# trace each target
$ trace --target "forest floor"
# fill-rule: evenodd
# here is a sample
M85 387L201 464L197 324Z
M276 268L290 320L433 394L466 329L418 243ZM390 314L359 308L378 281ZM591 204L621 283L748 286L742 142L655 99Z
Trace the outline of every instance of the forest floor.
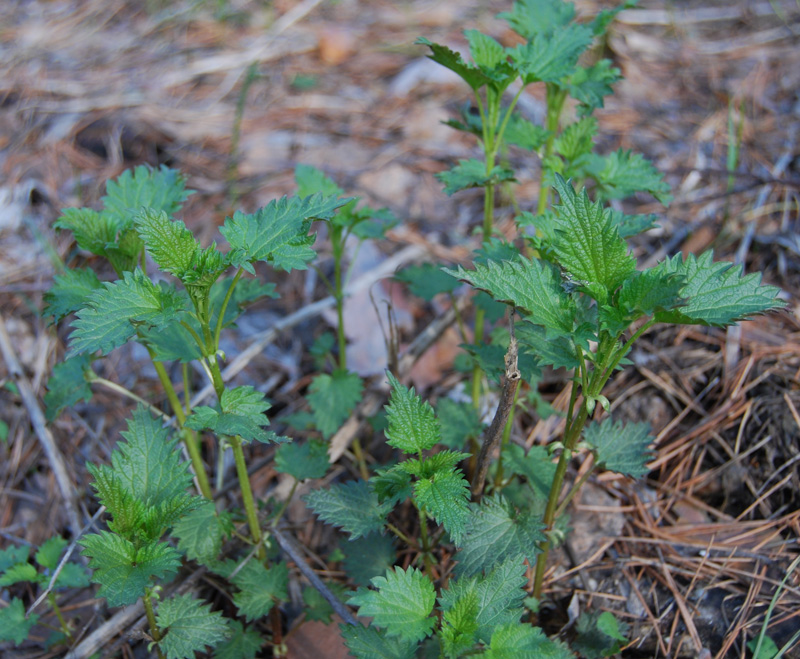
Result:
M446 197L434 174L476 153L475 143L444 124L470 97L468 89L413 43L420 36L463 49L463 29L478 28L503 41L505 24L494 17L511 3L468 0L361 1L11 0L0 5L0 328L13 350L0 363L0 417L7 427L0 445L0 547L40 543L55 534L67 534L68 518L40 433L51 432L79 501L79 514L87 520L95 510L85 463L106 459L131 408L107 391L63 414L45 430L32 421L54 363L63 357L68 328L53 328L42 315L43 297L62 263L77 255L70 238L52 228L63 207L97 205L106 181L135 164L166 165L184 172L193 191L182 218L205 245L219 238L218 227L236 209L252 210L295 190L294 167L303 162L323 169L348 193L392 210L401 221L385 241L364 244L355 259L353 276L376 284L347 302L353 367L381 391L386 360L384 335L374 309L392 303L402 351L449 303L422 303L389 277L405 263L429 261L454 265L469 259L484 204L479 190ZM649 477L637 483L611 474L593 480L573 504L570 552L554 554L547 595L555 604L549 631L557 631L576 610L607 607L631 625L631 646L622 656L742 657L800 546L800 133L800 11L794 1L642 0L641 9L624 11L612 27L606 53L625 76L598 114L600 152L632 148L652 160L671 186L676 199L666 209L643 198L626 204L628 211L659 213L660 226L633 241L639 263L652 264L667 254L714 250L717 258L736 260L782 290L787 307L728 331L693 327L650 331L611 384L608 396L623 417L650 422L656 439ZM236 383L267 383L278 432L283 414L296 410L315 368L307 350L316 335L336 321L330 305L256 351L235 377ZM269 276L282 296L253 307L229 354L240 352L262 337L262 330L326 295L313 270ZM433 399L447 395L465 377L452 369L460 340L454 328L419 358L405 380ZM287 619L290 657L346 657L335 625ZM288 518L321 569L338 540L296 499ZM158 390L141 354L126 348L106 357L104 370L151 399ZM800 628L800 571L778 593L768 632L779 644ZM250 456L257 497L285 495L286 485L272 466L270 448L258 446ZM517 416L512 438L529 446L557 435L559 417ZM535 207L537 157L511 152L519 182L513 192L521 208ZM113 615L87 589L64 604L87 632ZM125 657L148 655L134 622L116 631L108 646ZM557 409L564 404L568 377L556 371L543 378L538 391ZM44 632L22 647L0 649L7 658L58 656L40 649ZM520 102L525 114L541 118L544 108L542 91L532 85ZM729 117L741 131L740 155L728 183ZM512 239L514 211L508 197L498 201L499 229ZM354 470L348 446L341 446L337 476ZM592 15L607 3L578 0L579 15ZM35 401L23 401L16 383L20 377L31 386ZM331 256L321 233L317 246L325 259Z

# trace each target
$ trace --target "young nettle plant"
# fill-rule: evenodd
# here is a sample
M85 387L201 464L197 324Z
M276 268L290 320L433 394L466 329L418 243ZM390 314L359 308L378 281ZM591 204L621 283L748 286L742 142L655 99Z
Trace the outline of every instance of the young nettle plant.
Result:
M51 627L53 632L47 642L49 647L66 640L73 640L73 630L64 616L58 603L57 592L70 588L84 588L90 584L89 575L84 567L75 562L63 559L62 555L69 542L58 536L54 536L43 543L33 556L36 565L31 564L29 560L30 549L26 546L12 547L0 551L0 588L8 588L17 584L26 583L44 590L46 594L46 599L58 623L58 627ZM27 638L32 628L44 617L38 613L32 613L27 616L23 600L16 596L11 598L9 605L0 610L0 641L11 641L18 645Z
M462 160L451 169L438 175L448 195L467 188L483 187L484 191L482 238L486 243L492 238L496 188L499 184L515 180L515 172L498 160L510 145L539 154L542 161L537 215L546 213L554 173L580 180L591 177L608 198L623 198L640 191L647 191L666 201L670 192L656 170L643 157L620 150L606 157L592 153L597 124L592 114L612 91L612 85L622 77L609 59L601 59L587 66L578 63L595 41L604 38L608 27L618 12L635 4L635 0L629 0L614 9L603 10L589 23L578 23L574 5L560 0L521 0L514 3L512 11L499 14L524 43L511 47L504 47L490 36L475 30L466 31L471 63L446 46L422 38L417 41L431 48L430 58L458 74L473 91L476 111L468 105L462 110L460 119L447 122L455 128L478 137L483 159ZM534 84L544 85L546 95L546 115L543 126L535 124L515 110L526 87ZM485 308L478 303L474 325L474 344L481 344L484 337ZM474 406L480 406L482 367L476 362L473 367L472 394ZM578 119L566 126L561 125L568 97L576 102ZM516 217L520 228L539 224L535 215L526 211ZM513 95L507 106L502 102L506 92ZM652 224L653 216L635 220Z
M571 184L556 174L555 186L561 199L549 224L543 226L538 258L517 258L477 265L472 271L459 267L450 274L490 294L494 299L512 304L523 320L517 324L515 342L537 356L540 364L572 370L574 374L563 439L550 449L561 453L554 471L545 466L537 472L548 482L547 502L542 520L545 533L554 532L557 518L592 471L562 493L568 466L576 451L585 450L593 456L594 466L634 477L647 474L648 445L652 440L645 425L617 423L597 410L609 411L609 402L602 390L628 354L636 340L658 323L694 324L720 328L782 306L776 287L761 285L759 274L742 275L741 269L726 262L714 262L712 253L672 257L653 267L641 271L620 232L618 218L601 203L591 201L585 189L577 194ZM539 543L533 595L541 597L550 538Z

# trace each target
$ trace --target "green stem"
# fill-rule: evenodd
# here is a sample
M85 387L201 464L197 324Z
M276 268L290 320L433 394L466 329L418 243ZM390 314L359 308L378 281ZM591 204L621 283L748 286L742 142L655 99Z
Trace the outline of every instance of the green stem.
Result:
M114 382L98 376L90 376L90 383L103 386L143 405L147 407L154 415L163 417L165 419L169 419L170 416L126 388Z
M148 623L150 630L150 635L155 642L157 655L160 659L164 659L164 655L159 645L158 645L162 639L156 620L153 608L151 595L148 587L143 598L143 602Z
M74 638L65 620L59 606L58 606L55 594L51 590L48 594L47 598L49 603L59 622L61 630L70 641Z
M561 89L556 85L552 83L546 83L547 109L545 128L549 131L549 135L546 141L544 153L542 161L546 163L553 154L554 148L554 143L558 133L561 115L567 95L566 90ZM550 186L545 186L543 175L541 183L537 210L537 214L542 214L547 208L549 202L550 190Z
M393 524L386 522L386 528L399 538L405 544L412 548L418 546L417 543L406 535L395 526Z
M555 514L555 519L561 516L570 502L582 487L589 477L594 473L595 470L594 465L586 471L572 486L567 494L560 503L557 508Z
M420 528L420 541L425 571L431 581L435 583L435 578L433 571L432 559L430 553L430 544L427 526L427 515L424 506L416 506L419 514Z
M221 332L223 327L225 313L235 288L244 271L239 267L227 291L219 312L217 323L214 333L214 352L218 351Z
M240 485L246 516L250 530L253 543L258 545L258 556L261 561L266 557L266 553L261 543L262 535L248 474L242 446L242 441L238 436L234 436L229 439L232 449L236 467L237 475Z

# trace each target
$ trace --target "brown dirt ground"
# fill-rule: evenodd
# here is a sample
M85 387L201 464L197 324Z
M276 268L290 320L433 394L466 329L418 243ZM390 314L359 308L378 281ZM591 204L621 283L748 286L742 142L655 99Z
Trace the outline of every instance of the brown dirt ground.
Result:
M462 29L477 27L501 39L509 37L495 15L511 3L444 0L320 2L316 1L6 0L0 4L0 317L33 395L33 406L4 385L0 394L0 415L10 430L0 449L0 545L39 543L56 533L68 533L70 520L33 416L53 364L62 357L66 330L49 327L39 313L58 261L78 258L69 238L51 229L62 207L97 203L106 180L136 163L165 164L183 171L196 191L182 217L207 244L233 208L251 210L292 189L295 164L310 163L331 174L346 191L393 210L403 224L359 262L363 272L378 270L388 256L456 262L468 258L482 202L478 192L446 197L433 174L476 151L474 143L439 123L470 97L466 87L424 58L417 36L463 47ZM786 310L742 324L741 330L665 329L645 336L608 395L623 418L650 421L658 438L650 478L636 484L610 475L598 478L574 504L571 551L553 556L548 592L554 602L547 629L557 633L575 610L608 608L631 625L632 642L624 657L742 657L797 549L800 532L800 380L798 197L800 186L800 14L794 2L690 0L670 3L642 0L643 11L626 11L615 24L606 48L626 77L599 115L601 149L634 148L653 160L673 187L676 199L666 211L642 198L625 205L633 211L663 213L660 229L642 236L634 246L641 263L652 263L667 253L715 248L718 258L739 258L785 292ZM62 456L69 486L79 495L77 513L84 522L97 509L88 494L86 461L107 459L128 410L114 395L100 390L91 403L64 414L49 429ZM327 321L314 318L249 358L236 382L269 382L276 410L293 410L314 366L300 355ZM283 298L257 307L236 351L255 341L263 328L321 296L313 273L275 277ZM433 397L442 395L460 379L452 370L455 339L445 338L419 361L412 380ZM343 656L334 627L298 624L290 606L285 613L291 657ZM103 372L145 396L154 393L152 377L135 351L119 350L104 361ZM297 536L314 555L310 563L329 576L324 560L336 540L299 506L288 514ZM800 581L795 573L777 598L769 632L779 641L800 628ZM416 303L401 292L390 291L406 345L443 309ZM88 591L65 597L65 609L85 636L112 616ZM366 298L347 311L368 330L354 339L367 363L381 360L382 339ZM523 153L510 154L521 181L515 193L521 206L534 206L538 162ZM265 448L252 455L257 496L286 494ZM127 657L147 655L135 619L116 629L105 650ZM741 154L730 193L726 195L729 102L743 123ZM523 414L517 421L514 438L529 445L557 433L552 422ZM545 398L563 404L564 376L555 373L540 385ZM544 110L539 89L524 94L522 108L533 117ZM9 657L49 657L36 644L0 651ZM512 208L501 199L500 226L511 231ZM8 355L0 367L0 384L15 380ZM244 100L240 139L232 138L239 100ZM590 15L605 3L582 0L578 12ZM347 450L334 473L353 471ZM256 76L241 93L252 62Z

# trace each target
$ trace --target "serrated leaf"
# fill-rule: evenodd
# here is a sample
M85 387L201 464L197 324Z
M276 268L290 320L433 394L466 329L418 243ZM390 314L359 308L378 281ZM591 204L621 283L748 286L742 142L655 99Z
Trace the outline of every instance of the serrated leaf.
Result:
M512 11L498 14L498 18L506 20L512 29L529 42L543 33L564 27L570 23L575 15L575 8L573 4L558 0L515 0Z
M47 392L44 397L47 421L53 421L65 409L73 406L82 400L88 402L92 397L93 393L86 376L91 372L91 358L87 353L68 358L53 367L53 372L47 383Z
M157 169L140 166L122 173L117 179L108 181L106 185L106 195L102 199L105 211L115 217L122 223L123 219L132 219L132 215L138 213L142 207L150 208L156 211L163 211L170 215L178 211L182 203L193 192L185 189L185 179L180 172L162 166Z
M377 468L375 474L369 481L381 504L386 504L390 510L399 503L410 498L413 492L412 474L407 465L409 461L405 461L390 468Z
M459 282L451 277L438 266L431 263L425 263L421 265L408 266L394 275L395 279L406 284L412 294L430 302L436 295L443 293L450 293L454 291L460 286Z
M0 588L10 586L19 583L29 583L36 584L38 581L38 574L36 568L28 562L13 565L6 569L0 576Z
M266 616L275 604L288 599L288 568L286 563L273 563L268 569L256 560L250 560L233 578L231 583L241 590L235 594L233 599L238 609L239 615L244 617L247 622Z
M416 393L414 388L409 389L402 385L392 374L388 373L388 378L392 391L389 403L386 407L388 426L385 432L388 444L407 453L418 453L431 448L440 441L439 424L435 417L433 409L427 401L423 401Z
M227 218L220 231L232 246L228 257L232 265L254 273L252 263L259 261L268 262L278 270L306 269L308 262L317 256L312 248L314 236L307 235L313 220L329 220L338 208L350 201L332 196L327 197L317 194L307 198L287 197L272 201L252 215L237 211L232 218Z
M12 642L17 646L24 642L27 638L32 627L37 624L40 616L37 614L32 614L26 618L24 605L21 599L14 596L8 606L0 608L0 641L8 641Z
M486 85L492 83L492 78L487 75L477 66L466 63L460 54L443 45L434 43L424 38L420 38L414 43L427 46L431 49L430 59L453 71L461 77L473 90L477 90Z
M0 549L0 573L2 573L10 567L19 563L27 563L29 555L29 547L22 545L18 547L10 546L5 549Z
M220 435L241 437L244 441L276 442L281 440L272 432L264 429L270 423L264 412L271 407L264 394L247 385L224 390L218 407L198 406L186 420L185 427L197 430L209 430Z
M441 470L429 477L418 480L414 487L414 494L417 505L424 508L437 522L443 526L458 547L462 544L470 515L468 503L470 496L469 484L463 476L460 470L453 471Z
M780 289L773 286L761 285L761 276L758 272L742 276L742 268L727 262L713 262L713 253L709 251L698 257L690 254L685 259L680 254L659 264L654 270L667 274L675 274L684 278L685 283L679 294L686 299L686 304L677 309L655 313L656 321L682 324L697 324L724 327L753 316L781 307L786 304L777 298Z
M603 9L596 14L591 23L594 35L599 36L605 33L609 25L620 12L626 9L632 8L638 4L638 0L626 0L615 7L607 9Z
M192 335L182 324L172 323L165 327L155 328L139 328L138 332L140 340L152 350L154 360L163 362L176 361L183 363L202 360L203 352ZM196 330L199 330L199 324L192 318L187 318L186 322Z
M605 304L610 296L636 269L636 261L612 221L610 215L599 202L591 202L585 188L579 196L568 182L556 174L556 185L560 198L556 236L552 246L560 263L600 305Z
M509 557L485 576L463 577L451 583L448 589L443 591L439 599L441 608L444 614L454 607L460 599L477 595L478 609L476 620L478 624L477 637L487 644L494 630L498 625L518 623L523 613L522 603L526 595L523 588L527 581L525 574L526 568L521 557Z
M331 624L331 620L335 613L333 607L327 599L315 588L311 586L308 586L303 589L302 596L305 616L307 621L319 621L326 625ZM333 594L338 598L342 598L345 594L346 588L343 584L337 583L327 583L328 587Z
M615 304L601 308L599 317L602 328L617 336L627 329L630 324L642 316L652 316L657 312L668 312L685 304L681 294L685 282L682 277L674 273L668 273L656 267L636 273L624 282L620 290Z
M602 59L589 67L577 67L575 71L570 77L567 86L570 95L579 102L578 114L583 117L596 109L604 107L604 98L613 92L612 85L622 78L619 68L613 67L612 61L606 59Z
M497 494L483 499L480 504L472 504L463 546L456 557L459 563L457 572L466 577L490 570L499 563L512 558L520 559L525 558L532 564L535 556L539 553L538 544L547 539L542 532L544 527L539 516L528 510L518 511L511 502L501 495Z
M330 375L324 374L316 376L309 387L307 398L313 414L316 428L321 432L326 439L333 435L350 415L362 398L363 382L358 375L349 371L338 369Z
M60 556L68 543L65 539L59 536L53 536L41 544L35 555L35 560L39 565L47 570L55 570L58 565Z
M168 659L194 659L196 652L202 652L209 648L213 648L230 636L228 621L219 611L212 612L209 605L189 595L178 595L159 603L156 620L163 638L157 643Z
M482 656L489 659L573 659L574 655L566 646L547 638L541 628L521 624L505 624L497 627L492 635L488 649Z
M300 481L311 478L321 478L327 473L330 463L327 450L327 446L323 441L310 440L303 442L294 441L280 446L275 453L275 471L288 474Z
M135 226L147 249L160 269L170 273L181 279L190 271L196 254L201 250L200 245L182 221L174 221L170 219L166 212L148 208L142 208L136 215L134 219Z
M368 585L374 577L383 575L389 568L393 566L396 558L396 550L391 536L371 533L356 539L340 542L339 546L344 554L343 567L346 575L358 585Z
M466 30L464 34L470 46L470 54L474 62L483 69L492 69L507 61L504 47L491 37L482 33L477 30Z
M177 321L186 310L184 297L173 288L157 285L138 268L133 272L125 271L122 279L112 283L104 282L102 288L95 291L90 295L87 305L77 313L77 318L72 324L74 330L70 337L70 356L81 353L99 351L105 355L124 344L135 335L138 326L161 328Z
M528 120L516 113L513 112L507 123L503 138L506 143L531 151L538 151L546 142L550 135L550 131L543 127Z
M553 147L555 152L562 156L569 161L574 161L583 156L587 155L592 151L594 139L596 135L598 127L597 120L593 117L586 117L566 127L563 131L554 141Z
M635 478L641 477L649 473L645 463L653 456L647 447L654 439L649 433L650 428L648 423L630 423L624 424L620 421L614 421L611 417L607 417L600 423L589 423L584 432L584 439L595 454L595 459L600 467Z
M628 238L642 233L659 226L657 223L658 216L654 214L645 214L627 215L621 212L611 209L611 219L617 227L622 238Z
M77 311L85 306L92 292L101 288L102 284L93 270L86 268L69 268L63 274L55 276L53 284L49 291L43 296L46 304L44 315L52 316L55 322L58 322L68 315Z
M406 472L421 479L428 479L434 476L452 472L457 464L470 457L469 453L458 452L446 450L423 458L410 458L396 465L395 468Z
M617 654L628 640L620 631L618 622L611 612L594 612L583 612L578 619L576 626L577 636L572 643L573 649L579 652L581 656L587 659L599 659Z
M308 506L324 521L340 528L350 535L351 540L375 532L381 532L390 509L388 505L379 503L377 494L371 490L367 481L360 480L334 484L328 489L311 490L304 498Z
M177 571L181 564L180 555L178 551L166 543L155 541L136 548L132 542L112 533L101 531L100 534L85 535L79 542L84 548L83 555L90 558L89 567L94 570L92 580L101 586L96 596L106 598L109 606L127 606L143 596L152 579L163 580Z
M128 421L128 430L121 433L126 441L118 444L111 457L111 466L88 465L89 470L95 480L93 486L101 503L106 506L114 518L108 527L127 538L150 542L159 538L167 528L199 504L201 498L191 496L187 491L191 483L191 476L174 439L170 437L170 432L140 404Z
M90 208L68 208L62 210L62 214L54 224L55 228L71 231L79 247L98 256L106 256L107 245L112 244L115 240L120 220L106 213L102 214Z
M360 625L348 625L342 624L339 629L351 655L359 659L412 659L417 656L418 642L395 637L389 637L385 630L380 630L374 627L364 627Z
M579 366L580 362L577 356L577 347L570 336L548 337L544 328L526 321L516 325L517 338L519 345L531 353L537 355L538 361L541 366L549 365L555 368L573 369Z
M478 625L477 618L479 611L479 601L476 589L471 589L466 592L443 614L440 637L444 654L448 657L459 657L474 646Z
M472 404L465 402L457 402L448 398L441 398L437 404L436 411L441 427L441 438L440 443L452 449L461 449L468 439L478 439L484 430L477 410Z
M449 196L460 190L497 184L501 182L515 180L513 172L498 165L494 167L487 173L485 163L475 159L461 159L457 165L448 170L435 175L445 185L444 192Z
M487 292L496 300L512 304L530 314L530 321L545 327L549 336L569 335L572 331L575 312L575 305L562 289L560 276L557 270L548 264L519 257L518 261L490 262L486 266L476 265L475 270L469 271L459 266L457 270L448 270L451 275Z
M524 477L536 494L542 499L546 499L549 495L556 469L556 465L544 447L540 446L532 446L526 453L523 447L515 444L510 444L503 449L504 464L510 472Z
M537 35L533 41L509 50L510 57L522 75L524 84L528 84L539 81L557 83L574 72L579 57L589 46L593 37L591 30L588 26L573 23L561 29Z
M261 635L256 631L250 628L245 629L240 621L229 619L228 624L231 634L230 638L216 647L213 654L214 659L255 659L263 643Z
M408 641L420 641L431 634L437 619L430 616L434 606L436 597L434 586L425 574L414 568L403 569L388 570L385 577L376 577L371 581L376 590L359 589L355 595L349 599L348 604L359 607L359 615L373 618L373 625L385 628L389 636L397 636Z
M60 571L55 583L54 588L59 589L76 589L84 588L90 585L91 581L91 575L83 566L76 563L66 562ZM45 583L49 583L51 576L46 574Z
M620 149L606 156L593 156L589 172L598 184L598 195L605 199L623 199L631 196L638 192L647 192L651 194L660 202L666 205L671 201L670 185L663 181L663 175L646 159L642 155Z
M252 303L265 297L275 298L279 297L274 283L263 283L257 279L243 278L237 282L225 311L223 322L223 327L230 327L238 316ZM219 310L233 280L232 277L218 279L212 286L209 295L211 311L211 326L215 326L218 321Z
M302 197L307 197L316 194L321 194L327 196L342 196L344 192L333 180L323 172L314 166L303 164L298 164L295 169L295 179L298 190L298 194Z
M217 559L220 553L223 540L226 535L227 522L216 511L214 504L210 501L203 501L198 507L177 521L173 527L172 534L178 538L178 548L190 559L205 565Z

